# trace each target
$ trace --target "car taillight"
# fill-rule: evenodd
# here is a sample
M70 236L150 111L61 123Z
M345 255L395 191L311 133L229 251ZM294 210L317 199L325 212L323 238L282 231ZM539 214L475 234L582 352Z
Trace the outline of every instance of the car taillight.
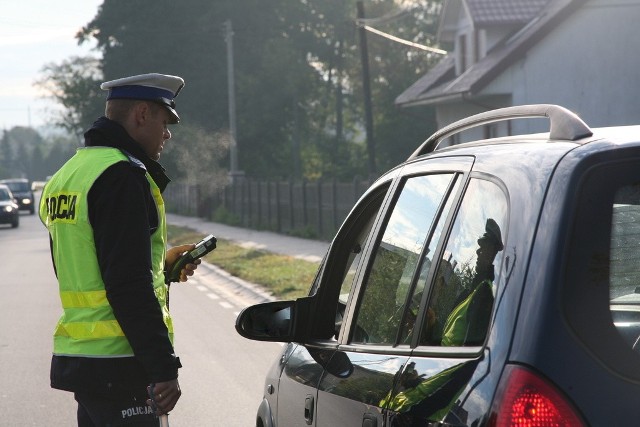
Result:
M489 425L493 427L567 427L586 426L566 397L551 384L531 371L521 366L510 365L506 368L499 387L496 399L493 403Z

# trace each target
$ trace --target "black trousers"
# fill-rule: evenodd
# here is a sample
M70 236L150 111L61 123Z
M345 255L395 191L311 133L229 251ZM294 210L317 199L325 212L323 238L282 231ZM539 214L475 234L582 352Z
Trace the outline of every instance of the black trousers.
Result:
M104 427L137 426L144 427L151 426L156 427L160 426L158 417L154 414L152 410L146 403L147 395L133 396L126 396L114 398L106 398L100 395L82 392L77 392L73 394L78 404L78 410L77 415L78 427Z

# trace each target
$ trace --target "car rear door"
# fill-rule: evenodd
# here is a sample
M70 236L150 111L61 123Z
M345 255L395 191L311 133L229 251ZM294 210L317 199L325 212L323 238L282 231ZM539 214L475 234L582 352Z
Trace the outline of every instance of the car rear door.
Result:
M461 190L462 196L457 208L451 211L448 226L434 251L424 252L422 266L412 299L421 301L420 310L416 317L413 333L406 334L411 343L413 350L396 383L387 406L387 425L397 426L420 425L464 426L477 424L480 420L471 420L464 407L465 393L479 383L489 370L489 350L484 348L493 315L497 291L504 277L503 266L508 218L508 200L506 188L497 178L484 174L471 173Z

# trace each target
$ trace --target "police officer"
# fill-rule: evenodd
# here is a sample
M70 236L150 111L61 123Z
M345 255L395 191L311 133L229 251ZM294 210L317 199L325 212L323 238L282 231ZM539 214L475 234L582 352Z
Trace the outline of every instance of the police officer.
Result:
M448 316L443 331L441 346L481 345L485 337L489 322L494 299L492 287L495 275L493 262L498 252L502 251L504 247L502 241L500 228L493 218L487 218L485 226L485 232L477 241L478 245L475 271L469 287L459 296L454 308Z
M78 405L78 426L158 425L157 416L172 411L181 394L177 376L181 365L173 346L173 328L167 305L168 289L163 272L184 252L193 248L193 244L179 246L166 250L166 221L162 192L170 181L158 161L164 145L171 135L167 125L179 122L174 100L184 85L182 77L154 73L128 77L103 83L100 88L108 91L105 114L85 134L85 145L51 179L44 188L40 206L40 218L48 229L54 269L58 280L63 313L55 329L51 374L51 387L73 392ZM185 282L197 267L198 260L182 269L180 280ZM148 393L152 386L152 402Z

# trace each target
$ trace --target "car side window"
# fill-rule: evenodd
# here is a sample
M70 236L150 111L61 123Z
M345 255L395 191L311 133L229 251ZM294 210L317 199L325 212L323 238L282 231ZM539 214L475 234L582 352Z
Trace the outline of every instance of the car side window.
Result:
M577 200L567 252L568 258L562 292L562 302L563 312L576 335L598 358L610 368L633 381L640 381L638 366L640 347L640 234L640 173L637 166L637 158L631 158L592 167L580 179L580 185L576 187Z
M438 214L442 209L446 195L455 181L455 174L437 174L408 178L404 184L373 255L373 262L363 285L364 289L355 319L355 326L351 339L352 343L391 345L396 343L414 276L418 268L425 245Z
M496 273L500 271L501 264L508 205L506 195L499 186L490 181L475 178L470 180L440 261L429 296L429 302L420 340L420 345L443 346L477 346L483 343L487 332L494 300Z
M334 339L338 338L342 324L343 317L346 310L347 302L355 281L357 269L361 258L364 244L367 239L372 227L375 216L371 216L369 221L365 224L362 230L352 242L344 276L341 285L338 297L338 303L336 315L335 330Z
M343 320L349 300L352 296L352 290L358 274L358 267L373 228L392 181L387 180L380 183L360 199L346 220L342 225L322 263L311 288L309 294L317 296L317 304L324 309L319 310L314 318L314 329L311 333L315 338L337 340L341 332Z
M620 187L615 193L612 208L609 267L610 299L610 309L614 325L627 343L636 351L640 352L640 184L637 183Z

